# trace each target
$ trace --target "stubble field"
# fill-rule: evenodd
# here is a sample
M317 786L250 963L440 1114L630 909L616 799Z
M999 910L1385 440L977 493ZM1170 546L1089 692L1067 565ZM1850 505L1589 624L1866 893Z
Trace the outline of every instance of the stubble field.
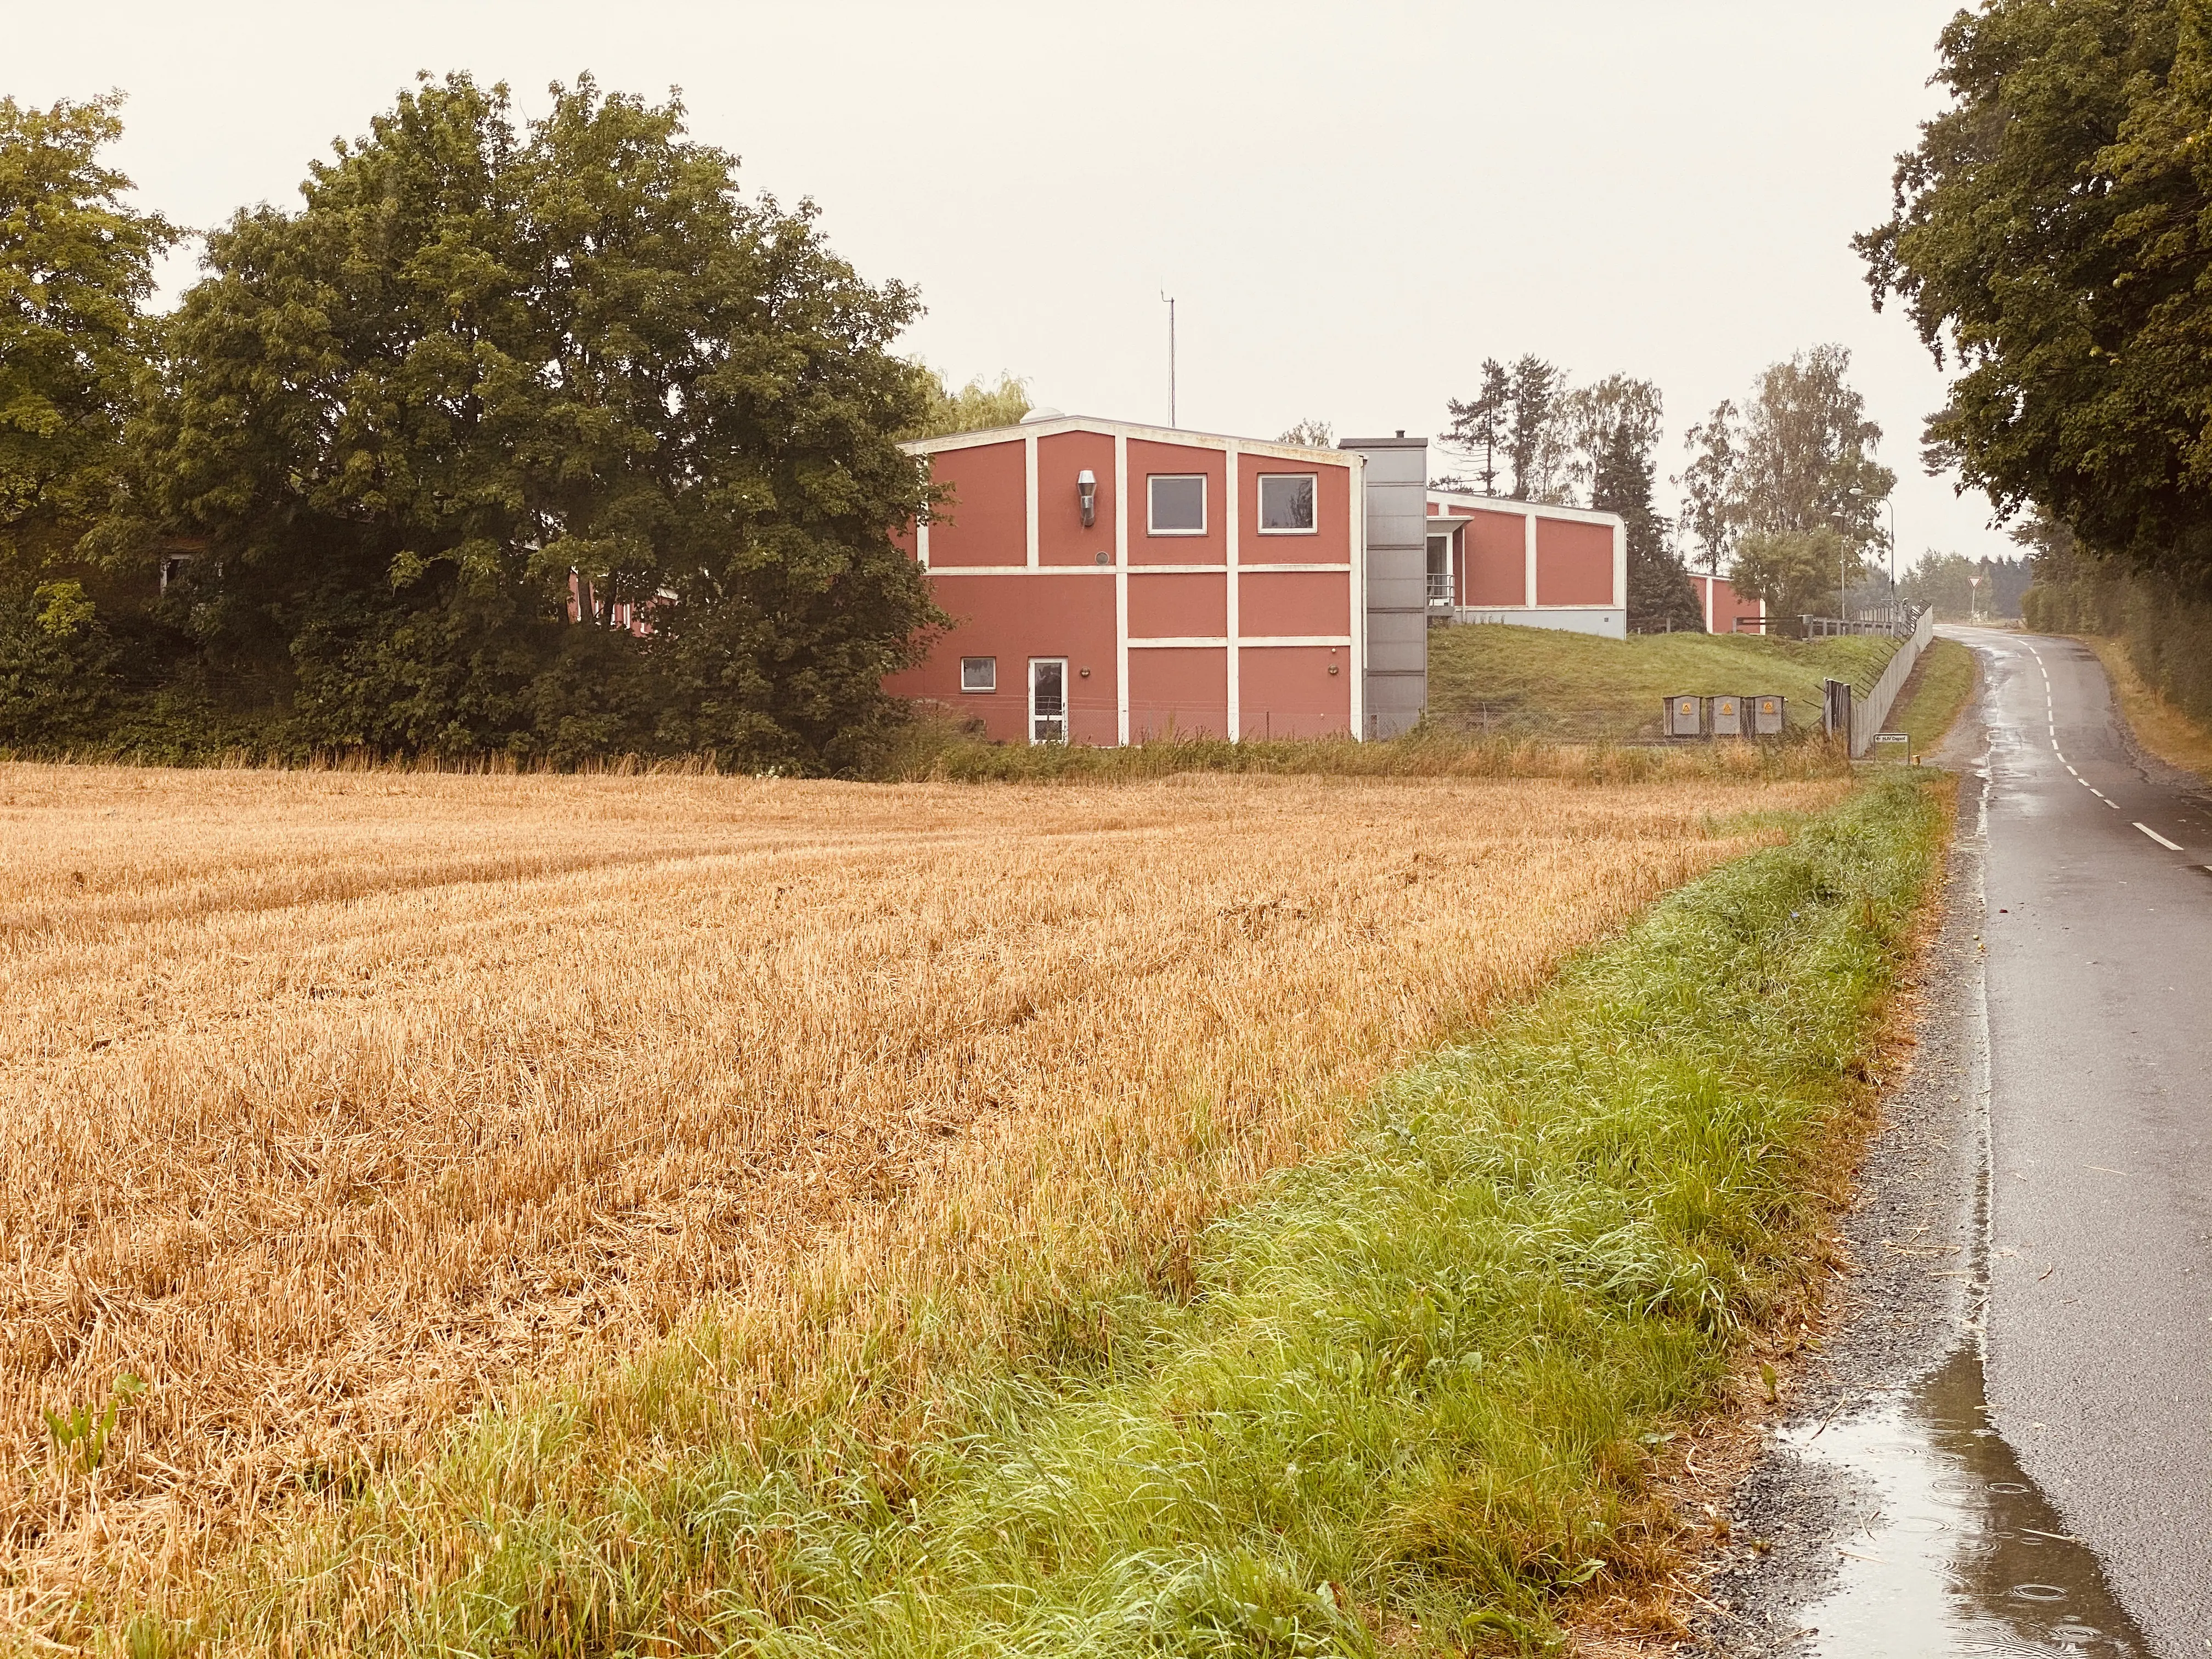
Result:
M799 1389L855 1332L912 1389L937 1355L1031 1340L1091 1283L1129 1267L1172 1281L1194 1231L1273 1170L1337 1142L1356 1095L1383 1071L1534 988L1566 954L1608 933L1655 896L1777 833L1758 826L1832 804L1847 783L1698 778L1606 787L1566 781L1186 777L1122 787L860 786L673 777L571 779L7 766L0 779L0 1613L17 1630L54 1630L58 1610L173 1594L276 1515L313 1506L334 1471L404 1465L456 1413L534 1379L626 1360L712 1321L744 1350L760 1391ZM67 1413L114 1404L112 1432L95 1458Z

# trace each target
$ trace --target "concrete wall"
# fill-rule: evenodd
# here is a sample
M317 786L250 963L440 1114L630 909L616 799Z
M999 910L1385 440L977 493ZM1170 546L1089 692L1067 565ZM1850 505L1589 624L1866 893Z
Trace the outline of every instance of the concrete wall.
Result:
M1506 624L1585 633L1614 638L1626 637L1626 609L1606 607L1548 608L1464 606L1454 608L1449 619L1455 624Z

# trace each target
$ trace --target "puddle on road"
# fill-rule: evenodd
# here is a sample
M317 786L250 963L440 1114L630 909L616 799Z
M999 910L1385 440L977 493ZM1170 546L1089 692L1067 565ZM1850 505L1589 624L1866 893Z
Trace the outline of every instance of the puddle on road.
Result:
M2151 1649L2109 1590L2093 1552L2066 1534L2063 1522L2021 1469L2009 1446L1987 1421L1981 1356L1971 1340L1900 1401L1820 1429L1808 1425L1782 1437L1801 1458L1857 1476L1838 1534L1840 1582L1832 1593L1803 1611L1803 1624L1818 1631L1808 1651L1838 1659L1962 1659L1967 1656L2092 1656L2095 1659L2148 1659Z

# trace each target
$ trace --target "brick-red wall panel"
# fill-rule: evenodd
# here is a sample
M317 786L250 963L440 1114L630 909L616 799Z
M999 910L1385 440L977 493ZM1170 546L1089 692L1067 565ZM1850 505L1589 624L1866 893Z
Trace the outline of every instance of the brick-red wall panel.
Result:
M1619 603L1613 593L1613 534L1611 526L1539 518L1537 524L1537 599L1543 605L1610 605Z
M1244 740L1344 734L1350 732L1350 649L1345 647L1245 647L1240 649L1240 735Z
M938 605L954 618L954 628L939 639L926 664L886 679L886 690L894 695L940 702L957 718L981 717L992 738L1026 743L1028 661L1032 656L1067 658L1071 739L1108 746L1118 742L1114 579L1109 572L1086 573L1066 572L936 576L931 584ZM998 659L998 690L988 695L960 691L960 658L988 655Z
M1131 732L1133 742L1166 735L1225 737L1227 733L1227 653L1224 647L1133 647L1129 653Z
M930 561L933 565L1025 565L1027 556L1026 475L1024 444L1016 441L939 453L933 458L933 479L951 486L954 498L945 518L933 520L930 531Z

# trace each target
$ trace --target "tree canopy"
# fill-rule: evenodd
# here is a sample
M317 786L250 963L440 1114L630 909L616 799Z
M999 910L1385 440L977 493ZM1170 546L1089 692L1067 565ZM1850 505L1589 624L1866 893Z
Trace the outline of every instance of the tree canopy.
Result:
M1895 474L1875 458L1882 430L1866 416L1863 398L1849 382L1850 353L1840 346L1824 343L1771 365L1759 374L1744 401L1726 400L1685 434L1691 460L1674 481L1683 492L1685 527L1708 570L1718 573L1725 562L1734 586L1788 615L1835 609L1864 568L1868 549L1885 543L1882 509L1896 483Z
M315 742L568 755L616 748L712 750L755 763L835 767L890 714L879 685L938 620L920 575L890 538L927 501L921 471L895 443L929 408L914 367L888 351L916 307L902 285L869 286L822 243L811 212L738 193L734 157L685 137L682 106L556 84L545 117L518 125L506 89L458 75L424 82L309 173L300 211L245 210L209 237L207 270L162 331L160 386L132 431L134 514L117 543L149 550L165 537L199 550L169 595L169 615L226 674L283 686L301 734Z
M1702 629L1702 617L1680 561L1670 549L1670 523L1656 510L1654 455L1662 430L1663 398L1657 385L1616 373L1583 386L1554 364L1530 353L1508 368L1494 357L1485 362L1476 397L1448 404L1453 422L1443 443L1471 463L1484 493L1494 495L1502 459L1512 466L1512 497L1564 506L1579 502L1621 515L1626 524L1628 559L1627 623L1632 630ZM1437 480L1437 487L1462 487L1456 477Z
M1956 369L1947 407L1928 422L1928 456L1988 493L2003 516L2039 506L2130 566L2212 586L2212 14L2179 0L1995 0L1957 15L1942 34L1937 77L1953 100L1898 163L1893 217L1857 238L1876 302L1901 300L1937 362Z
M133 379L144 356L141 305L153 290L152 262L178 235L166 222L127 204L131 180L100 160L100 151L121 135L118 96L80 103L61 101L42 110L0 96L0 577L20 582L73 557L78 539L109 504Z
M1625 522L1627 559L1626 623L1633 631L1703 631L1702 616L1685 571L1669 547L1668 522L1656 512L1653 498L1656 449L1662 433L1664 399L1653 382L1616 374L1565 393L1560 402L1573 453L1572 474L1587 482L1591 507L1620 514Z
M917 363L913 368L921 403L921 412L900 431L902 439L934 437L1018 424L1030 411L1031 404L1025 382L1003 372L995 385L976 376L957 389L950 387L940 372Z

